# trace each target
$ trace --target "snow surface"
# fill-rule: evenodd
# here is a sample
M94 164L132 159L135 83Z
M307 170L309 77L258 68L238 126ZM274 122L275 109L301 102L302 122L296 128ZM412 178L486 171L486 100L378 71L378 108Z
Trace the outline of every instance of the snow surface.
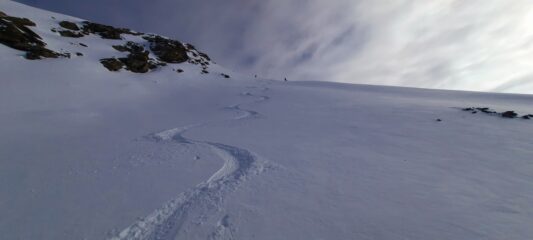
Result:
M215 65L210 67L210 74L200 74L200 66L188 64L178 65L186 72L178 74L169 66L150 73L108 72L97 60L114 53L111 47L117 40L103 40L93 36L76 39L61 38L48 30L59 21L72 18L4 0L0 2L0 10L15 16L25 16L37 22L36 30L54 50L80 51L86 56L67 59L24 60L21 52L0 45L0 211L0 239L357 239L469 239L533 239L533 121L503 118L460 111L462 107L487 106L499 111L514 110L522 114L533 113L533 96L415 89L316 82L285 82L260 79L232 73L230 79L221 78L219 72L231 72ZM68 44L69 40L85 42L88 48Z

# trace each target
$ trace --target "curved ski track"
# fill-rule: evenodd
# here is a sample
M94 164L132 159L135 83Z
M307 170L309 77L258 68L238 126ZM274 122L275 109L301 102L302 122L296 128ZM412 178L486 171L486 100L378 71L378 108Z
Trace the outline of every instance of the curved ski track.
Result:
M146 217L139 220L122 231L116 236L109 239L113 240L170 240L178 237L184 225L193 218L202 218L198 212L220 211L224 196L232 191L243 181L252 175L258 174L264 171L268 164L255 154L245 149L221 143L194 140L183 136L186 131L208 125L213 123L204 123L166 130L161 132L148 135L147 138L157 141L172 141L183 144L191 144L208 147L224 161L224 165L207 180L199 184L194 188L182 193L176 198L172 200ZM225 108L242 113L229 121L235 121L253 118L259 116L258 112L241 108L242 104L238 104ZM254 103L267 101L270 97L256 95L244 92L243 96L250 96L259 98ZM211 235L211 239L218 239L219 233L226 224L219 223L217 230ZM227 222L227 214L221 223ZM262 88L263 93L269 88Z

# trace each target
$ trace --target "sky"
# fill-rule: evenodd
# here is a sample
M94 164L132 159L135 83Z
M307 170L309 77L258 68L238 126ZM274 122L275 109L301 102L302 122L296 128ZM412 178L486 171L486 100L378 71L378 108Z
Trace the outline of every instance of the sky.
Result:
M533 93L533 3L529 0L434 0L229 0L90 0L17 0L22 3L86 19L145 32L155 33L191 43L209 55L219 64L236 71L271 78L295 80L314 80L461 90Z

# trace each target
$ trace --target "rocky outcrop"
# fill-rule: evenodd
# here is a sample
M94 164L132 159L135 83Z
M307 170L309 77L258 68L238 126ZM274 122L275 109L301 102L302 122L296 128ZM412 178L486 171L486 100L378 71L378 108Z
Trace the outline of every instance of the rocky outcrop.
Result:
M159 60L169 63L181 63L185 62L190 59L187 54L187 50L182 43L176 40L173 40L154 35L150 35L142 37L150 43L150 50L157 56Z
M86 36L83 34L78 32L67 30L62 30L57 32L59 33L59 34L64 37L76 38L80 38Z
M501 112L501 116L504 118L515 118L519 115L513 111L506 111L502 113Z
M126 66L126 70L137 73L145 73L151 70L155 69L160 66L165 66L166 63L158 61L150 57L150 52L145 49L143 45L130 41L123 45L114 45L113 48L120 52L127 52L129 53L126 57L117 59L120 61Z
M165 63L160 63L149 57L150 53L141 45L130 41L123 45L114 45L113 48L118 51L123 52L128 52L129 54L124 58L117 59L122 62L126 66L126 70L137 73L145 73L152 69L156 68Z
M105 59L101 59L100 61L104 67L105 67L110 71L118 71L124 67L124 63L121 61L115 58L107 58Z
M104 39L122 40L124 34L135 35L128 38L133 41L115 41L121 43L111 46L117 51L126 54L120 57L108 57L100 60L101 64L107 69L111 71L119 71L122 69L137 73L146 73L168 64L178 64L187 62L193 64L201 66L201 73L205 74L209 73L208 68L212 62L208 55L199 51L192 44L183 44L182 42L153 34L147 34L135 32L125 28L117 28L112 26L86 21L77 21L58 20L57 24L51 31L63 37L74 38L82 38L89 35L97 35ZM70 58L71 55L80 57L84 55L80 52L64 53L59 53L46 48L46 44L41 37L29 28L37 25L29 19L10 16L0 11L0 43L4 44L15 49L25 51L27 59L55 58L60 57ZM88 47L85 43L78 42L79 46ZM231 78L226 74L220 74L225 78ZM177 73L184 72L180 68ZM70 42L71 46L76 43Z
M46 48L46 44L39 35L32 31L29 27L32 26L36 26L36 24L27 18L12 17L0 11L0 43L1 43L12 48L26 52L25 58L32 60L44 58L57 58L61 56L67 57L66 55L55 52Z
M117 28L107 25L89 22L90 21L85 21L82 28L83 32L85 35L92 34L96 34L101 36L102 38L107 39L114 39L118 40L122 39L122 34L141 35L143 34L141 33L137 33L133 32L129 29L125 28Z
M78 23L67 21L60 21L59 25L63 30L59 30L55 28L52 29L53 32L59 32L60 36L67 37L80 38L92 34L100 35L99 36L104 39L122 40L122 34L141 35L143 33L137 33L130 30L126 28L117 28L107 25L86 21L79 23L83 26L79 27Z
M490 115L499 116L503 118L509 118L514 119L512 118L517 118L520 116L516 112L511 110L502 112L497 112L487 107L467 107L469 108L464 108L461 110L466 111L475 114L479 112ZM529 120L529 119L533 118L533 114L527 114L520 117L523 119Z
M113 45L112 47L116 50L122 52L128 52L132 53L137 52L141 52L145 51L144 46L141 45L134 42L128 41L126 44L122 45Z
M126 65L126 69L132 72L139 73L145 73L152 69L156 68L156 65L151 63L149 60L150 60L148 51L144 51L142 52L137 52L131 53L125 58L120 58L120 62L121 61Z
M80 29L77 24L72 22L66 21L62 21L58 24L62 27L69 30L75 31L79 31Z

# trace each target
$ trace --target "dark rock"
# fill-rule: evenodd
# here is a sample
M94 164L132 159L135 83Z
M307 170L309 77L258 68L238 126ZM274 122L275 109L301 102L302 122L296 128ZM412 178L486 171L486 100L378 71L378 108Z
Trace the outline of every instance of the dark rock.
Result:
M490 114L494 114L498 112L492 111L488 108L486 107L482 107L480 108L475 108L478 110L482 112Z
M521 117L524 119L528 119L528 120L533 118L533 114L528 114Z
M37 48L29 50L28 50L25 55L25 58L29 60L36 60L44 58L56 58L60 56L59 54L50 50L43 48Z
M226 74L223 74L222 72L221 76L223 76L225 78L230 78L230 76Z
M159 66L163 66L167 64L158 62L153 59L149 58L149 52L145 50L143 46L134 42L129 41L124 45L114 45L113 48L118 51L123 52L129 52L128 56L124 58L120 58L120 61L126 65L126 69L133 72L138 73L145 73L151 70L155 69Z
M128 50L129 49L125 46L121 45L113 45L112 47L116 50L120 52L127 52Z
M512 111L507 111L499 113L499 112L494 111L487 107L479 107L473 108L475 107L471 107L467 108L464 108L461 110L465 111L469 111L473 114L477 113L477 111L480 111L486 114L496 116L500 116L504 118L517 118L518 116L518 114L516 112ZM521 117L523 119L529 119L533 118L533 114L529 114Z
M107 58L105 59L101 59L100 61L104 67L105 67L110 71L119 71L124 65L124 63L119 60L115 58Z
M150 69L154 69L158 67L157 66L153 61L150 61L149 54L148 50L143 52L135 52L131 53L125 58L121 58L120 61L122 61L126 66L127 70L137 73L145 73L149 71Z
M118 40L122 39L121 34L134 34L129 29L123 28L117 28L107 25L105 25L86 21L82 23L84 24L82 28L83 32L87 35L91 33L100 35L102 38L107 39L116 39Z
M80 38L84 36L84 34L68 30L61 30L63 31L59 31L59 34L64 37L79 38Z
M76 52L76 55L79 56L83 56L83 54L79 52Z
M30 20L26 18L21 18L9 16L6 16L2 18L5 19L11 22L16 25L29 26L36 26L36 24Z
M75 23L67 21L62 21L58 24L62 27L69 30L75 31L79 31L80 29Z
M206 70L204 69L200 72L203 74L207 74L210 73Z
M502 113L501 112L501 116L505 118L516 118L518 114L513 111L507 111Z
M150 48L158 58L160 60L169 63L181 63L186 62L189 58L187 54L187 50L181 42L153 35L151 35L142 37L150 43Z
M25 50L32 46L45 46L45 44L42 40L41 37L31 30L24 25L18 24L4 18L0 18L0 42L11 47L21 50Z
M111 46L116 50L121 52L140 53L145 51L145 50L143 46L139 44L130 41L123 45L117 45Z
M192 50L197 51L197 50L194 45L190 44L191 43L186 43L185 46L188 50Z
M185 70L179 69L175 70L179 73L183 73L184 71Z
M148 58L149 52L145 51L146 52L138 53L131 53L126 57L128 58L122 58L121 60L126 66L128 70L133 72L140 73L145 73L149 71L150 67L148 63L149 57Z
M85 47L89 47L87 45L83 43L79 43L79 45Z
M44 58L55 58L66 55L60 54L46 48L45 49L46 43L43 42L41 37L26 26L36 26L33 22L28 19L24 18L11 17L3 13L0 17L0 43L12 48L26 52L25 57L30 60L34 60Z
M160 65L161 64L150 59L147 63L150 70L154 70L158 68Z
M442 122L442 119L436 119L437 122Z
M206 54L201 52L199 52L199 55L204 58L208 61L211 61L210 57ZM208 64L209 64L209 62L205 62Z

